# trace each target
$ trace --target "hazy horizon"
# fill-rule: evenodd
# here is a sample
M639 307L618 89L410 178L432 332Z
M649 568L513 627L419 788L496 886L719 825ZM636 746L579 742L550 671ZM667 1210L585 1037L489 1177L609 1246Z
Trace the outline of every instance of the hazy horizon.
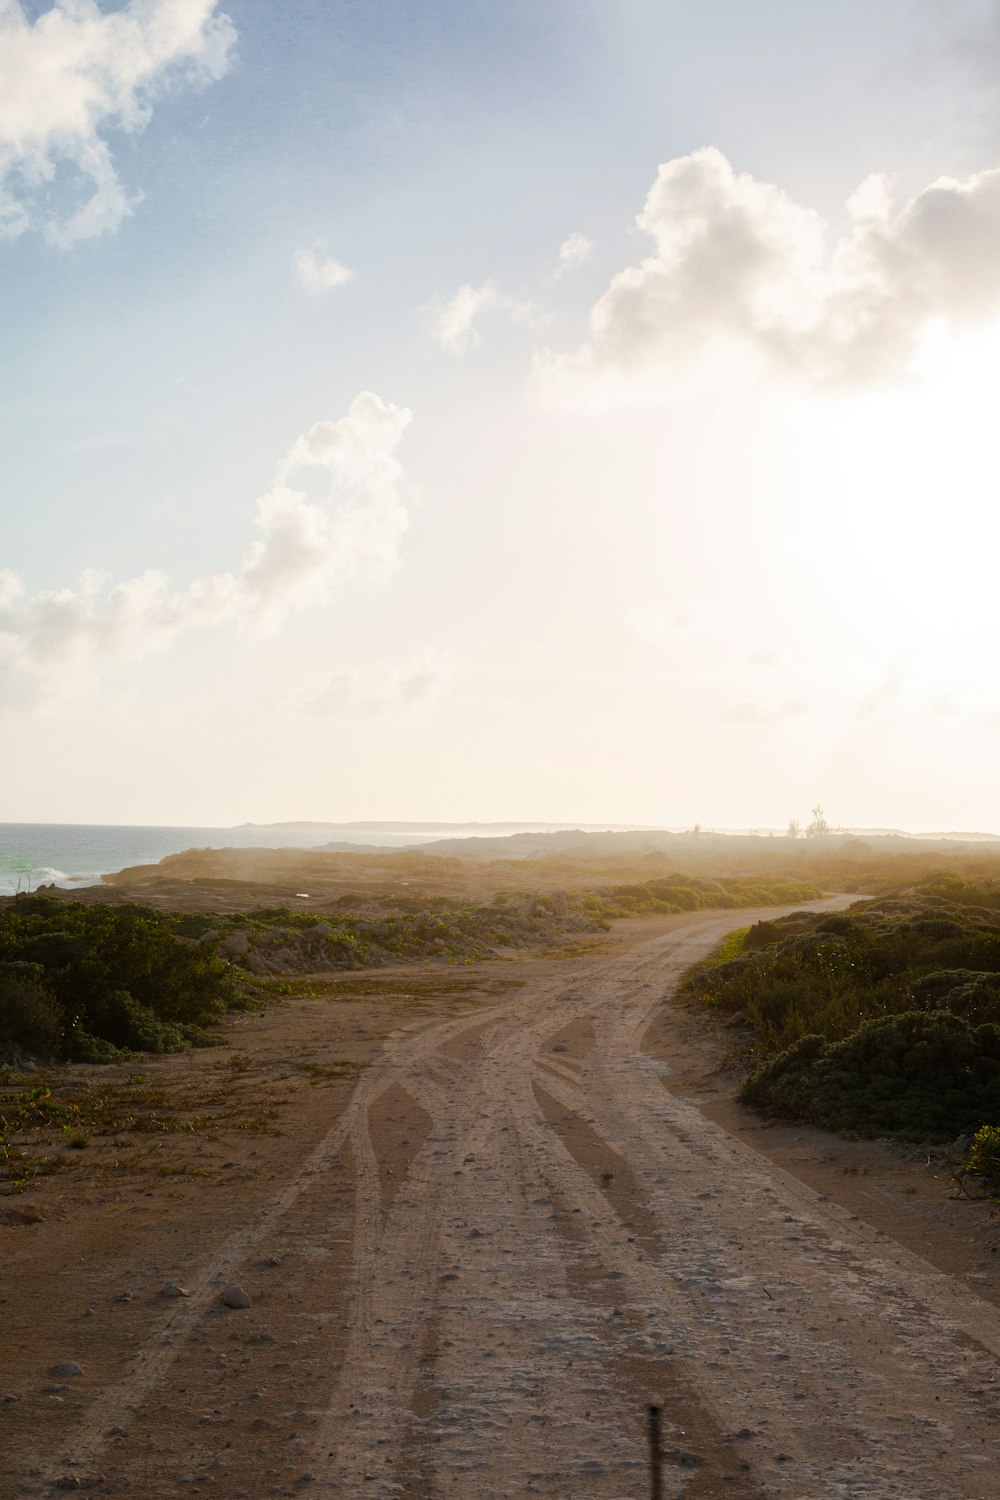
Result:
M0 10L0 301L10 354L2 368L5 523L0 559L0 699L8 818L24 823L220 827L296 821L302 808L337 808L342 826L382 807L522 825L525 807L557 825L671 827L780 828L821 802L838 827L1000 829L1000 667L996 660L994 392L1000 357L1000 0L848 0L836 7L590 0L445 0L277 9L258 0L10 0Z

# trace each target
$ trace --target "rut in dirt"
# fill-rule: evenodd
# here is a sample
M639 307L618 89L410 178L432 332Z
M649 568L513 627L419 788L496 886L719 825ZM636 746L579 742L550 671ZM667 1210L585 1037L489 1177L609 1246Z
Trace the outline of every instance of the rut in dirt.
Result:
M262 1493L436 1497L582 1496L611 1500L649 1495L647 1412L651 1400L663 1408L663 1493L667 1496L863 1500L985 1500L996 1493L991 1467L998 1440L1000 1320L993 1308L783 1173L671 1093L664 1070L641 1051L642 1036L671 982L746 914L691 918L625 954L552 963L546 977L490 1011L395 1035L359 1085L344 1118L268 1212L267 1234L307 1213L318 1234L335 1205L326 1175L339 1163L339 1232L350 1242L346 1312L322 1387L312 1384L296 1415L294 1457L261 1443ZM77 1446L114 1487L130 1470L101 1447L110 1422L147 1409L205 1313L201 1304L188 1308L135 1387L108 1391L96 1402ZM229 1248L233 1269L261 1243L260 1223ZM344 1200L343 1167L353 1170L353 1203Z

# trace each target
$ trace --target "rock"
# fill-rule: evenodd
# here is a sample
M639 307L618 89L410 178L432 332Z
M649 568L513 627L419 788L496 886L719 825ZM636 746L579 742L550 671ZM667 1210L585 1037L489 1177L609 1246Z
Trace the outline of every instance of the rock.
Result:
M228 956L238 956L247 954L250 948L249 940L246 933L239 929L228 934L218 945L218 951Z
M70 1378L82 1376L83 1372L82 1367L77 1363L73 1361L63 1361L52 1367L50 1371L51 1375L58 1378Z
M162 1296L169 1299L184 1298L189 1297L189 1292L184 1288L175 1282L167 1282L162 1289Z
M245 1309L252 1306L252 1298L242 1287L235 1283L226 1287L222 1294L222 1302L228 1307L235 1309Z

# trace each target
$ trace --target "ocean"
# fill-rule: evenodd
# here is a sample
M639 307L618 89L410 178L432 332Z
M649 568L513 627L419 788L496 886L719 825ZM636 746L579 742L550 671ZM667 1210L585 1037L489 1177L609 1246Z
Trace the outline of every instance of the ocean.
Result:
M246 825L230 828L1 823L0 828L0 895L30 890L47 883L63 887L98 884L102 876L130 866L156 863L167 855L193 848L309 848L333 841L391 848L411 846L432 840L434 833L414 834L406 831L345 829L332 825Z

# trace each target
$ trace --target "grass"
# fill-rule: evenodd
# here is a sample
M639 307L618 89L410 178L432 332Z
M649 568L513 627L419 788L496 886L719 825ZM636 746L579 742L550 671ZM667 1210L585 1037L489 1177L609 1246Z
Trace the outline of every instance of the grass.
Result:
M591 956L607 947L607 939L595 938L593 939L585 939L550 951L546 956L553 959L568 959Z
M707 957L687 971L685 983L687 989L694 990L713 970L738 958L743 950L745 939L750 931L750 927L739 927L730 932ZM709 1003L713 1003L710 990L706 990L703 996Z
M366 1064L344 1060L336 1062L332 1067L309 1061L291 1063L293 1069L308 1076L311 1082L317 1083L350 1078L357 1078L364 1069Z

